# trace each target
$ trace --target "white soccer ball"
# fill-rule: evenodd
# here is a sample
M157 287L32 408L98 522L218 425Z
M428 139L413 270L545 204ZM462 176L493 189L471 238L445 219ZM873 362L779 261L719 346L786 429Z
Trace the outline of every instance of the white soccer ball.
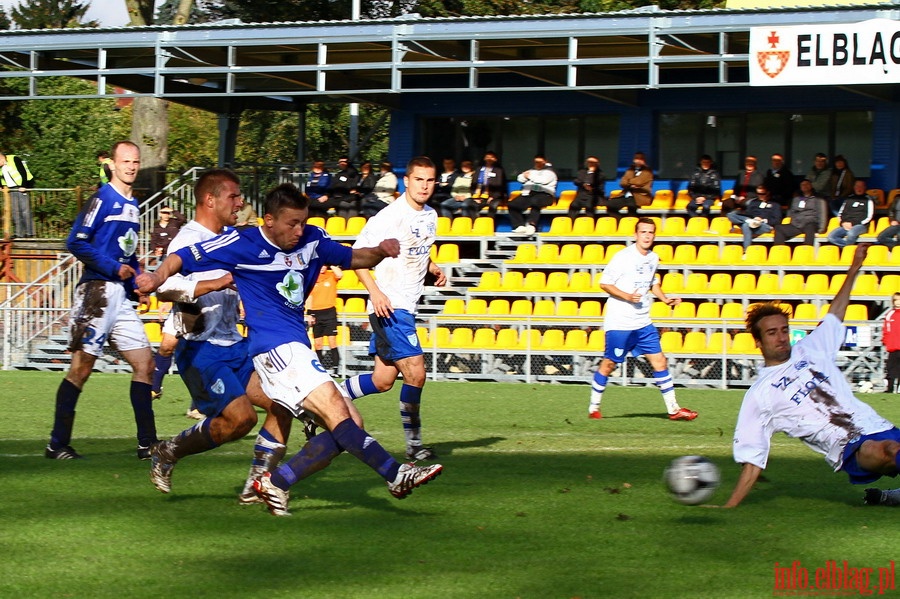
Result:
M683 456L673 460L664 472L664 481L668 490L674 499L680 503L687 505L695 505L703 503L712 497L720 482L719 470L714 463L702 456Z
M858 385L858 393L874 393L874 386L871 380L863 380Z

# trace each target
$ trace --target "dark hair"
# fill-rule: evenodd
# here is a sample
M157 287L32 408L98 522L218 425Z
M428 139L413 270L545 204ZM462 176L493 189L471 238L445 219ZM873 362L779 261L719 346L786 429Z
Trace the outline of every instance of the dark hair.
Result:
M746 330L752 335L755 340L761 340L761 333L759 325L760 320L766 317L776 315L784 316L787 320L789 317L788 313L782 308L780 304L773 302L767 302L751 306L747 312L745 320Z
M835 155L831 162L832 162L832 168L836 170L835 168L838 161L843 161L845 165L845 168L849 169L850 167L849 163L846 158L842 155L838 154L839 155Z
M712 157L710 155L706 154L705 154L700 157L700 161L702 161L707 160L712 161Z
M392 170L392 165L393 164L388 161L384 161L380 163L380 167L381 169Z
M284 183L271 190L264 198L265 213L277 217L280 211L284 209L307 209L309 206L309 198L301 192L299 188L290 183Z
M638 225L643 224L651 224L654 228L654 233L656 230L656 222L652 218L644 216L646 217L639 217L635 225L635 234L637 231Z
M426 156L418 156L411 159L408 163L406 169L406 173L408 174L416 167L423 167L427 168L436 169L434 162L430 158Z
M815 158L825 158L827 161L827 155L823 153L820 152L815 155Z
M109 151L105 150L101 150L97 152L96 157L98 159L104 158L108 158L110 155Z
M232 171L228 169L210 169L202 172L194 186L194 198L197 205L199 205L207 194L209 195L216 196L220 193L225 182L230 181L240 185L240 181L237 175Z

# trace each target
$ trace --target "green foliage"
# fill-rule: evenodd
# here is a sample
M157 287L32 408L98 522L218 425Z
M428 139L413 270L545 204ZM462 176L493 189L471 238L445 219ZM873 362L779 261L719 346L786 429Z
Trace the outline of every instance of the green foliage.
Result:
M85 14L90 6L90 2L82 3L75 0L25 0L10 9L10 13L13 20L19 29L59 29L81 27L98 27L99 23L95 21L83 21Z
M212 113L176 104L170 103L168 107L169 128L168 137L168 145L169 157L168 170L184 171L195 166L215 166L217 162L218 142L217 117Z
M0 6L0 30L6 30L11 29L12 23L9 17L4 9Z

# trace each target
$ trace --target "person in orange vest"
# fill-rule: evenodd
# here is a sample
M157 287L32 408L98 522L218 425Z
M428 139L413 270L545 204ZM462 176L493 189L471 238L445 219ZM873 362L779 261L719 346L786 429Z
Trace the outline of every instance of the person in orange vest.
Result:
M338 281L343 277L342 269L336 266L329 267L322 266L314 287L307 301L306 312L308 322L313 328L314 349L322 365L326 366L324 350L324 341L327 336L329 347L330 367L333 373L337 373L340 363L340 358L337 346L337 328L338 324L336 306Z

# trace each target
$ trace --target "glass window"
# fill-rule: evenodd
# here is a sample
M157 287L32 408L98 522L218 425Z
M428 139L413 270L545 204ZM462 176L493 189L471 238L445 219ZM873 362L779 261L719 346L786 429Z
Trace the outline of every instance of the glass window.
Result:
M503 146L504 150L500 160L509 180L513 180L518 173L531 167L533 163L533 157L539 150L541 121L535 117L507 117L502 120L502 129L504 142ZM551 157L551 162L556 162L555 158Z
M616 180L619 144L619 115L604 115L602 116L589 116L584 118L584 145L582 153L577 162L579 167L583 165L584 159L590 155L596 155L600 160L600 167L608 180Z
M842 154L846 157L849 165L855 176L865 178L871 175L870 167L872 160L872 133L873 127L871 113L863 111L836 113L835 118L835 146L831 155Z
M786 154L786 136L788 119L789 115L778 113L747 114L747 127L746 154L757 156L759 169L764 172L770 167L770 158L774 153Z
M815 155L819 152L828 154L829 142L830 116L826 114L795 114L790 117L792 128L792 144L789 168L795 175L805 177L813 165Z
M700 135L702 131L701 120L702 116L698 114L661 114L659 121L659 165L653 165L657 178L669 179L674 178L685 179L689 178L699 157L703 153L699 147Z
M560 179L570 179L574 177L583 159L580 155L579 146L579 141L581 129L581 119L575 116L566 118L548 118L545 122L544 153L548 161L552 164L555 171Z

